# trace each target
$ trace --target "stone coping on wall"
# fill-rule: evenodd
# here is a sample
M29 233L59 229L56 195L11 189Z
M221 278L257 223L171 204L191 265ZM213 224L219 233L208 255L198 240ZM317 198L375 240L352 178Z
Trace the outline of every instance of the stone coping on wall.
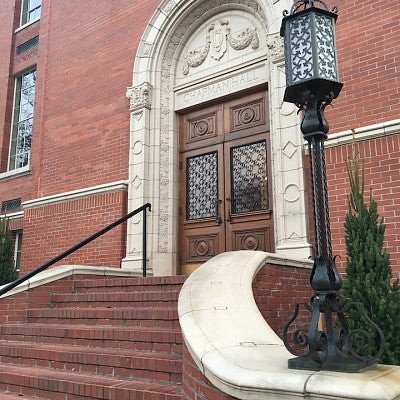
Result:
M360 141L372 139L380 137L387 136L400 133L400 119L397 119L372 125L358 127L352 130L351 129L333 134L329 134L326 142L325 143L325 147L333 147L355 142Z
M344 373L324 371L307 371L288 369L287 365L288 359L293 357L286 349L282 341L269 326L258 310L252 291L252 283L255 276L260 269L268 264L292 266L310 268L310 260L292 260L278 255L262 252L238 251L220 254L207 262L192 274L186 281L181 291L178 304L179 318L185 343L198 368L214 386L224 393L239 399L264 400L321 399L394 400L400 399L400 367L379 365L361 373Z
M26 201L22 204L24 209L29 209L46 206L62 202L78 199L86 198L91 196L119 191L127 191L128 185L128 181L121 181L113 182L91 187L76 190L57 194L49 196Z
M140 276L136 270L115 268L111 267L102 267L82 265L60 265L41 272L19 285L15 288L4 294L1 298L7 297L21 292L59 280L72 275L90 275L124 277L136 277ZM4 284L0 289L6 286Z

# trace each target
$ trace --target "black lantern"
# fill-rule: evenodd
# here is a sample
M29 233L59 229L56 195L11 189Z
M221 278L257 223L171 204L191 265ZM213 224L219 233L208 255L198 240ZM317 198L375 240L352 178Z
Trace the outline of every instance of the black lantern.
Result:
M336 12L329 12L322 1L324 8L314 7L314 1L296 1L290 13L283 18L280 35L284 37L286 76L286 87L284 101L302 105L304 101L304 93L310 90L313 94L323 98L327 95L337 97L343 85L339 81L339 77L336 50L335 27L337 16L337 9L332 10Z
M296 305L295 313L286 326L283 333L285 345L291 353L298 357L289 360L289 368L315 370L358 371L374 364L383 351L384 338L380 329L364 314L371 327L370 331L350 331L347 323L346 312L352 307L363 309L362 305L347 301L341 294L342 279L336 267L332 251L327 181L324 144L329 128L324 112L326 106L332 102L339 94L343 85L339 81L335 37L335 25L337 17L337 7L329 11L323 0L297 0L289 13L285 11L280 36L284 36L287 86L283 100L296 104L303 113L301 130L308 143L308 153L310 164L311 199L314 227L314 263L310 279L313 294L309 304L305 304L305 309L311 313L311 321L308 329L295 329L293 335L289 336L289 331L296 323L300 305ZM378 354L368 355L365 350L374 338L378 336L380 343Z

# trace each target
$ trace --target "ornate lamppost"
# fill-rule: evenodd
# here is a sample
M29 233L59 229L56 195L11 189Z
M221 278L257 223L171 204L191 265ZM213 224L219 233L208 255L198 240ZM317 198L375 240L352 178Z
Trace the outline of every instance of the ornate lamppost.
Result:
M342 279L336 267L332 251L328 197L324 143L329 129L323 110L339 95L343 85L339 80L335 38L335 25L338 11L336 7L329 9L323 0L296 0L290 12L285 11L280 33L284 38L286 70L286 88L284 100L295 104L303 114L301 130L308 145L311 181L311 198L314 226L314 263L310 279L313 294L310 301L305 307L311 314L311 321L308 329L296 329L291 337L288 330L295 325L300 305L296 305L295 313L286 326L284 332L284 342L289 351L298 357L289 360L289 368L316 370L358 371L374 364L383 351L384 337L379 328L364 314L371 327L370 331L349 330L346 313L352 307L363 309L362 304L348 302L340 293ZM378 337L380 342L379 354L371 355L364 353L374 337Z

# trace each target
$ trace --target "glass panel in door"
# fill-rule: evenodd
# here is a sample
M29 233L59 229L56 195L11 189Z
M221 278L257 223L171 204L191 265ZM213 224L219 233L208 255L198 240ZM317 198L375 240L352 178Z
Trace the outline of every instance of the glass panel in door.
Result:
M242 145L231 148L231 202L232 200L231 210L232 214L246 213L255 211L268 210L268 202L267 171L266 144L265 140L259 142Z

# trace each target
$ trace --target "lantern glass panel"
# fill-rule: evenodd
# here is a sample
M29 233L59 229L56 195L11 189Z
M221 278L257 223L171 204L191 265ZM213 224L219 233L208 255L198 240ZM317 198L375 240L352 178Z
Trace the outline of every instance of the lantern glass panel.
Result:
M333 19L327 16L319 14L315 14L315 26L318 61L317 61L319 77L330 80L338 81L337 59L336 55L334 31L334 23Z
M310 14L306 14L288 21L289 33L287 47L287 52L290 56L287 74L288 84L291 85L305 81L314 78L314 61L312 43L311 23Z

